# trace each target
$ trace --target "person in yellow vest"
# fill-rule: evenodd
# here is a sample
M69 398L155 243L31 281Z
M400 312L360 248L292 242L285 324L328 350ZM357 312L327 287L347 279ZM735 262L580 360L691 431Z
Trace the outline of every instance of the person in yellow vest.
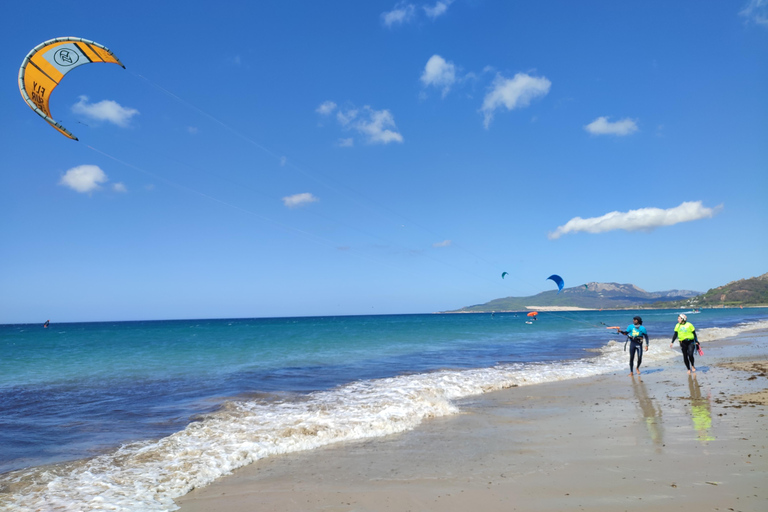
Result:
M694 354L699 344L694 325L687 321L687 316L681 313L678 317L678 322L675 327L673 336L669 347L673 349L675 340L679 340L681 346L684 362L688 370L688 374L696 371L694 364Z

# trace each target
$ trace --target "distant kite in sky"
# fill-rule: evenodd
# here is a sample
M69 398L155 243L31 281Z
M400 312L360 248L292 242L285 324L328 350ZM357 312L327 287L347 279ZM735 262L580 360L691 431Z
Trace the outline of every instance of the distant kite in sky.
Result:
M46 41L32 49L24 59L20 67L18 81L22 96L29 106L59 132L71 139L78 140L74 135L51 117L49 102L50 95L66 74L73 69L84 64L95 63L114 63L126 68L120 61L109 49L95 42L80 38L72 37L62 37Z
M501 276L502 278L503 280L507 274L508 276L508 272L502 272Z
M554 274L550 276L546 279L552 280L557 284L558 288L558 295L562 289L564 285L564 280L558 275L554 275Z

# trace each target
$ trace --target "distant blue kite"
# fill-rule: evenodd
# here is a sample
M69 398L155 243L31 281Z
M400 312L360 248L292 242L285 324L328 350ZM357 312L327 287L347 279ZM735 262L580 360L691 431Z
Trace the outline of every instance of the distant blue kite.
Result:
M558 295L564 286L564 280L558 275L553 274L546 279L553 280L558 286Z
M508 275L508 272L502 272L501 276L502 278L503 280L505 276Z

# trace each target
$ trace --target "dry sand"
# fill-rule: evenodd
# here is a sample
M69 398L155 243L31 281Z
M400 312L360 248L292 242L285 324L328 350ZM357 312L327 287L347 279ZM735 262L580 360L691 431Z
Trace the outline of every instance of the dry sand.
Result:
M680 358L647 368L640 378L627 376L625 371L591 378L515 388L475 397L459 402L463 414L427 421L414 431L378 439L345 444L263 460L177 500L182 512L309 511L553 511L566 510L621 511L726 510L766 512L768 505L768 423L765 418L768 357L768 333L755 333L749 337L706 345L696 377L689 377Z

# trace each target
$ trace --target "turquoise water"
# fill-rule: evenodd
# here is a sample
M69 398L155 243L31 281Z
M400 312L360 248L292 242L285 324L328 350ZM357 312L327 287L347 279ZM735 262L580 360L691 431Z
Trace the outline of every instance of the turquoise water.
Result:
M452 399L520 383L570 378L623 367L627 363L620 347L612 352L604 348L612 341L624 341L605 326L628 326L635 311L582 312L540 313L536 322L527 325L525 314L404 315L345 317L167 321L98 323L0 326L0 472L7 481L41 474L43 465L57 464L48 476L84 494L104 494L103 484L127 469L158 481L167 473L200 486L231 469L273 453L305 449L354 438L372 437L409 429L428 417L455 413ZM762 309L704 310L689 317L699 332L734 332L744 325L768 321L768 310ZM641 311L653 345L668 346L678 310ZM124 510L167 510L170 498L185 493L182 484L165 498L149 493ZM34 509L29 488L21 497L4 497L21 510ZM180 445L184 449L176 458L190 457L183 470L169 468L166 462ZM194 460L204 455L216 470L196 468ZM128 489L138 485L121 474L118 480ZM61 503L66 508L76 500L70 491ZM51 500L49 484L45 500Z

